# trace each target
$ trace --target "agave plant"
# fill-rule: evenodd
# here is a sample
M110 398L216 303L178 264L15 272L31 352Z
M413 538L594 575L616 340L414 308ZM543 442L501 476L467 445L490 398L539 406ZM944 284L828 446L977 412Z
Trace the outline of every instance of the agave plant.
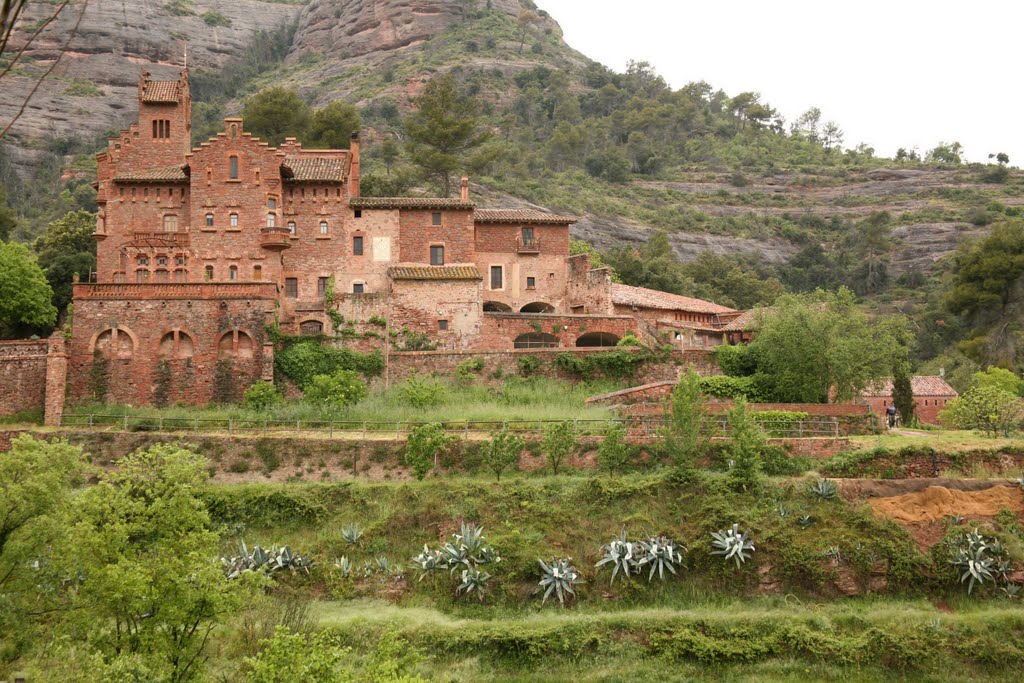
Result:
M382 573L389 574L392 572L392 566L390 560L385 556L379 556L375 558L375 562L378 570Z
M659 537L652 537L645 541L639 543L639 558L636 563L638 573L649 566L650 570L648 578L649 583L657 572L659 579L664 580L664 572L667 568L672 574L676 574L675 565L682 563L682 552L686 552L684 547L681 551L674 541L663 536Z
M471 568L472 564L472 559L465 546L460 543L456 543L448 542L441 548L441 552L445 567L452 573L461 568Z
M831 479L819 479L809 485L810 492L815 495L824 500L831 500L836 498L838 491L835 483Z
M465 547L468 554L473 555L483 546L484 540L482 527L478 527L476 524L463 522L460 529L460 533L454 535L455 541Z
M371 578L374 574L374 568L373 564L369 561L365 561L361 570L361 574L364 579Z
M269 551L258 545L254 546L251 553L243 540L239 548L240 554L231 558L221 557L221 563L227 573L228 580L238 578L244 571L263 571L267 573L271 573L281 570L288 570L293 574L300 570L308 573L312 560L301 555L296 554L287 546L278 547L274 546Z
M571 558L564 558L560 559L553 559L549 565L542 560L538 560L542 573L537 592L543 591L542 604L554 593L563 606L567 595L570 599L575 596L574 586L582 582L578 571L572 564Z
M635 544L627 540L624 528L611 542L603 546L601 550L603 554L602 559L595 564L596 569L606 565L611 565L612 573L610 583L613 583L620 569L626 579L634 568L636 561L634 554Z
M1020 585L1016 584L1009 583L1003 586L1002 586L1000 590L1007 599L1015 599L1019 596L1021 589Z
M957 567L960 574L960 583L967 582L969 596L976 584L983 584L987 582L995 582L998 577L1006 575L1010 569L1009 563L1001 560L998 556L1002 554L1003 550L1001 544L995 539L987 539L975 529L964 536L962 544L956 549L956 553L951 563Z
M947 521L949 521L951 525L957 526L961 526L964 521L964 517L959 514L954 514L947 516Z
M474 568L464 569L461 573L461 582L456 590L456 595L469 594L475 592L480 601L483 601L487 582L491 577L491 575Z
M345 555L334 561L334 566L341 576L346 579L350 578L353 568L351 561Z
M779 505L777 508L777 513L779 517L784 519L789 516L790 512L785 506Z
M806 529L813 525L813 520L812 516L808 515L802 515L798 520L798 524L802 529Z
M363 532L358 525L353 523L348 525L342 529L342 537L345 542L351 545L355 545L359 542L363 535Z
M732 558L735 562L738 569L750 556L755 550L754 545L747 532L741 532L738 524L734 524L730 529L712 532L712 545L718 549L711 552L715 555L721 555L727 561Z
M473 559L477 565L495 564L501 561L501 557L493 547L486 545L480 547Z
M841 561L842 557L840 548L837 546L831 546L822 553L828 559L837 561Z
M1024 488L1024 474L1022 474L1018 479L1017 481L1018 485L1022 488Z
M440 550L432 550L425 544L422 552L412 559L412 564L420 573L419 580L422 581L425 576L432 575L438 571L447 568L443 554Z

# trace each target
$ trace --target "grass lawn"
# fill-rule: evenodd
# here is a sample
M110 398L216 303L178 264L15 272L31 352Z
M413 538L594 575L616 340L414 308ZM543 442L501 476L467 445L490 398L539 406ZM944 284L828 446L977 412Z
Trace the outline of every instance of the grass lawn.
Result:
M858 450L880 447L896 450L908 446L929 446L935 449L944 451L987 450L1012 445L1019 446L1024 445L1024 437L1004 438L990 438L976 431L930 429L926 430L905 429L898 433L884 433L877 435L854 436L849 439Z

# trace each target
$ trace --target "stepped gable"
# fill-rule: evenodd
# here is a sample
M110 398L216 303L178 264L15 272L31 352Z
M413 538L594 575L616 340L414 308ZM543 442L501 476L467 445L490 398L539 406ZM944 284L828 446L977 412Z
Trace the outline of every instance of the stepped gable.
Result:
M613 283L611 287L612 304L642 308L652 308L668 310L678 310L710 314L733 313L735 309L698 299L635 286Z

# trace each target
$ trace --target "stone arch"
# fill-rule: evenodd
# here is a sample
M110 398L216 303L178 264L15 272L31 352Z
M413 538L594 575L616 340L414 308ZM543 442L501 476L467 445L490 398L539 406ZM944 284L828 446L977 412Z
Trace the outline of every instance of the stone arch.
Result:
M535 332L520 334L514 341L514 348L554 348L558 346L558 338L551 334Z
M92 355L100 355L108 359L131 359L138 344L137 336L127 328L119 326L114 326L97 331L92 337L89 348Z
M304 321L300 325L300 333L303 335L314 336L323 334L323 323L319 320L312 319Z
M529 303L521 307L520 312L523 313L555 313L555 308L550 303L537 301Z
M170 360L185 359L193 357L194 353L194 343L191 336L186 332L178 328L174 328L165 332L160 341L158 348L158 357L163 360Z
M491 312L495 313L499 312L504 313L509 312L513 312L513 309L508 305L504 303L495 301L485 301L483 304L483 312Z
M255 352L255 344L253 338L247 333L236 328L223 332L218 341L218 359L248 359L253 357Z
M587 332L576 339L576 347L612 347L616 345L621 338L609 332Z

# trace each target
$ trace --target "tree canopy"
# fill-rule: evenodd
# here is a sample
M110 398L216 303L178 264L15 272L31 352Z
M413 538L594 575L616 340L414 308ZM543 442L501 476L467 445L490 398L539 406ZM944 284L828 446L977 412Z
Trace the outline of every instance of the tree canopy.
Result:
M68 213L60 219L50 222L45 233L34 241L33 247L39 262L43 265L45 276L53 291L53 302L58 310L63 310L72 301L72 287L74 274L85 277L96 267L96 243L93 233L95 229L96 218L94 214L83 210Z
M57 321L57 310L52 303L53 291L38 263L27 247L16 243L0 243L0 337L13 337L47 333Z
M295 89L279 86L261 91L246 100L242 113L246 130L272 146L279 146L286 137L304 138L313 119L312 111L309 105L303 100Z
M304 144L313 147L329 149L348 149L350 145L351 133L360 131L361 125L359 113L353 105L340 101L333 101L324 107L315 111L312 115L308 131L304 139Z

